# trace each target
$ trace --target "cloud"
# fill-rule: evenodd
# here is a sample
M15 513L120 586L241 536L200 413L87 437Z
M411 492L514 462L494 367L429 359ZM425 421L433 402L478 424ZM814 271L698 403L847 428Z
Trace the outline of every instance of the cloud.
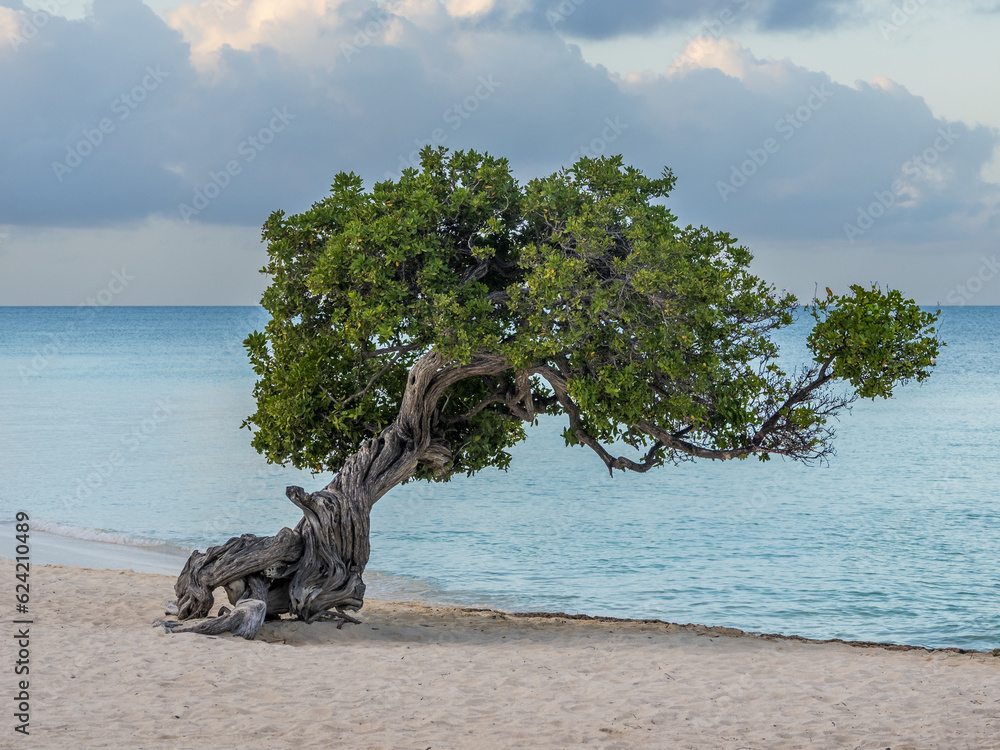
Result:
M666 159L679 177L677 210L694 221L725 226L745 236L835 238L853 242L881 237L931 239L996 233L997 186L982 181L980 171L991 159L999 137L995 129L936 119L924 100L884 77L850 86L833 83L825 74L800 68L787 61L761 61L735 43L704 37L692 41L668 74L630 76L623 81L623 89L643 103L640 121L662 123L663 145L670 150ZM861 210L861 234L845 230L845 225L857 225ZM868 211L880 198L890 205ZM863 213L879 213L870 222Z
M996 190L978 176L998 141L995 130L936 119L922 99L885 78L848 87L786 61L762 60L733 42L708 36L695 39L669 70L617 78L587 62L551 30L477 22L521 7L484 0L406 0L378 5L367 0L216 0L182 6L165 22L136 0L95 0L90 16L73 22L57 18L19 48L0 48L0 123L7 138L0 142L0 225L99 226L154 217L187 223L258 227L272 210L300 211L325 194L337 171L355 170L370 184L412 164L421 145L480 149L508 157L522 180L547 173L582 156L622 153L627 161L657 175L666 164L680 177L671 205L682 220L758 237L848 239L844 230L890 189L892 201L853 240L996 236ZM656 5L683 14L688 4Z
M454 16L489 27L550 28L570 36L592 39L606 39L629 34L647 35L682 24L698 24L705 30L728 28L731 24L752 26L763 31L825 30L858 20L872 3L855 0L657 0L631 0L627 3L611 3L598 0L522 0L514 5L494 3L490 0L449 0L447 6Z
M212 0L212 2L184 3L166 14L171 27L182 32L186 40L192 44L192 60L202 70L214 69L219 54L225 48L246 52L258 45L265 45L294 57L298 62L325 65L336 60L336 56L329 55L330 43L343 43L355 27L363 27L367 21L381 21L376 34L385 35L391 20L387 12L380 12L369 2L352 2L348 0L249 0Z
M43 26L38 26L38 13L18 12L19 28L31 32L0 48L0 129L4 134L0 174L0 222L29 224L123 220L158 210L164 197L178 182L161 164L184 149L180 134L172 132L170 109L178 106L191 82L187 45L142 3L124 0L95 0L93 15L82 22L49 15ZM82 161L60 177L52 164L76 161ZM168 77L159 82L149 76L148 67L160 70Z
M532 5L531 0L508 0L502 3L497 0L445 0L445 7L451 16L457 18L481 18L491 15L505 17L509 19L530 10Z
M21 32L22 15L15 6L0 4L0 40L13 40L18 38Z
M761 29L772 30L828 29L841 25L856 15L852 12L861 4L842 0L773 0L763 5L757 17L757 23Z

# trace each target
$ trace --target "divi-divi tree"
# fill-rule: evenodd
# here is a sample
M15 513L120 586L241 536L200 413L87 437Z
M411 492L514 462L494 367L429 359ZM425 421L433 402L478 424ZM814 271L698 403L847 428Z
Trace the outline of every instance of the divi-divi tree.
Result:
M484 154L427 149L421 153L421 166L366 190L357 174L337 174L330 195L296 216L273 213L264 226L270 283L261 300L271 320L245 341L256 375L256 412L246 420L255 448L271 461L334 475L331 482L314 493L290 486L285 494L304 513L300 523L271 537L243 536L191 556L176 584L177 601L167 607L181 621L209 616L215 587L225 586L233 609L199 623L170 622L168 629L255 636L264 620L288 613L304 620L343 618L363 605L371 509L392 487L411 481L445 481L455 475L509 467L510 448L525 438L525 427L545 414L563 419L565 444L593 452L610 472L646 472L682 459L766 459L775 455L808 463L832 452L830 420L857 398L888 398L900 383L925 380L938 352L933 315L895 291L854 285L846 295L828 294L805 307L749 272L751 254L726 233L680 225L663 203L675 181L668 170L654 180L616 158L584 159L550 176L519 185L505 160ZM797 368L779 366L773 332L792 323L795 312L813 316L807 344L812 357Z

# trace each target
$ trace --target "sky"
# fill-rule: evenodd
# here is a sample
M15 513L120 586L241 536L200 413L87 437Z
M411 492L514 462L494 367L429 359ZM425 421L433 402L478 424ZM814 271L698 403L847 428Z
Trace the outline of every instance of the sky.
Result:
M504 155L520 181L550 174L583 156L614 155L656 177L667 166L678 178L668 204L681 223L728 231L754 252L754 272L807 301L818 287L843 292L853 283L897 288L923 305L1000 304L1000 92L994 78L1000 66L1000 2L993 0L659 0L392 0L210 0L200 3L128 0L0 0L0 305L253 305L267 283L259 228L275 209L295 214L325 196L338 171L355 171L367 184L398 176L425 144Z

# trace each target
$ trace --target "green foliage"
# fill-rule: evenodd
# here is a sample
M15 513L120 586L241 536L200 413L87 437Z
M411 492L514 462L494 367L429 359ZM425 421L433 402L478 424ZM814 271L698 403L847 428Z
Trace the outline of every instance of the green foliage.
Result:
M920 382L927 378L938 354L939 345L933 325L939 313L924 312L911 300L905 300L897 290L883 292L876 287L866 289L858 285L851 285L851 295L838 296L829 293L825 300L815 302L809 310L816 323L808 339L808 343L817 363L832 362L837 377L849 381L860 398L891 397L894 385L914 379Z
M253 445L272 461L336 472L361 445L392 423L399 410L410 366L431 350L458 366L483 353L503 357L510 369L496 377L470 377L453 385L438 406L435 424L453 459L443 473L421 469L416 477L442 479L492 466L507 468L510 447L524 437L523 426L535 413L512 397L528 377L533 408L570 417L567 443L625 441L637 448L650 448L652 463L698 451L736 451L740 457L778 452L797 458L823 456L828 446L823 426L832 409L803 378L790 378L774 364L773 330L791 323L796 301L749 273L750 252L725 233L676 225L676 219L660 202L674 185L669 171L654 180L612 158L582 159L571 167L521 186L512 178L507 161L475 153L426 148L419 167L365 191L357 174L337 174L329 196L297 216L275 212L264 226L271 283L261 301L272 317L265 329L245 341L256 373L257 411L244 424L254 429ZM891 394L892 384L911 378L923 379L937 349L926 316L896 293L862 292L816 304L817 325L809 341L814 353L863 396Z

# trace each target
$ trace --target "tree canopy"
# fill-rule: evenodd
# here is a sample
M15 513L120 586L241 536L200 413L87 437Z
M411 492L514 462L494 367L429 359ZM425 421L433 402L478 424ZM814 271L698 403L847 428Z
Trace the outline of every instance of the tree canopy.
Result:
M809 309L815 321L807 342L813 359L790 373L778 366L774 331L791 323L800 303L750 273L751 253L727 233L681 226L663 203L675 183L669 170L654 180L616 158L584 158L550 176L519 184L505 159L472 152L426 148L419 167L365 190L358 174L337 174L330 195L299 215L272 214L264 226L271 283L261 300L271 317L264 331L251 334L246 343L256 374L257 411L243 423L254 431L253 445L270 460L316 471L340 472L351 455L397 420L418 361L450 374L425 415L435 447L425 451L412 477L439 480L489 467L507 468L510 447L525 438L524 426L541 414L566 416L565 442L593 448L609 469L642 470L685 457L724 459L780 455L807 462L832 452L830 419L856 398L888 398L897 384L926 378L937 354L936 316L895 291L853 286L849 294L816 299Z

